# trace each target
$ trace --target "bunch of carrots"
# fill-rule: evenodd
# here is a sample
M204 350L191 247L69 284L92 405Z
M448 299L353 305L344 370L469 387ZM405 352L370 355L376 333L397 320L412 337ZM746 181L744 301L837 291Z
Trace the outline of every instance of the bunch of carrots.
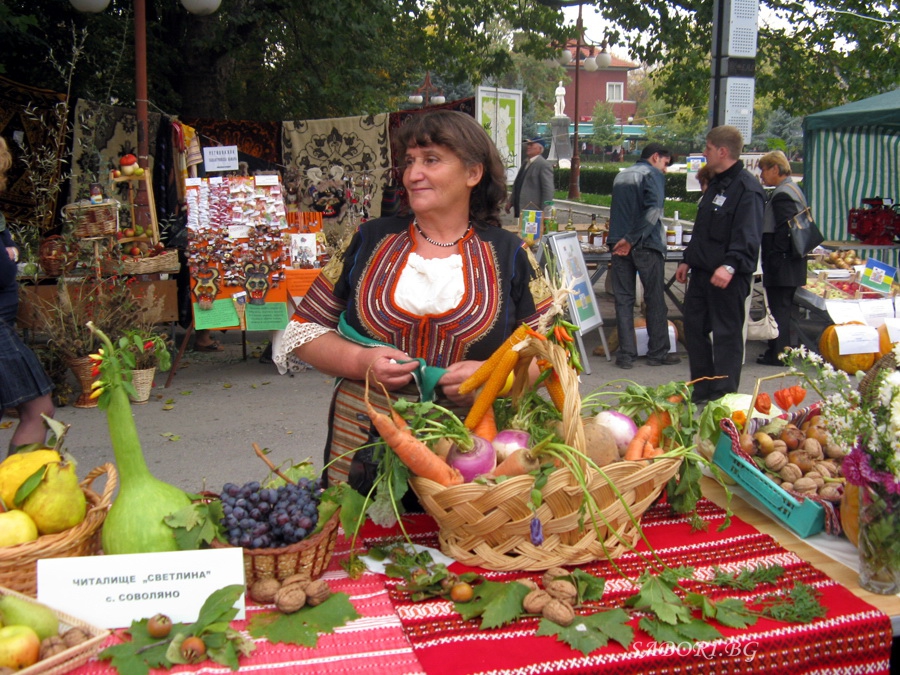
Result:
M664 431L672 426L672 418L670 412L662 407L658 407L652 411L645 422L638 429L634 437L627 447L623 459L630 460L652 459L665 453L667 448L662 447L672 443L671 437L664 437ZM680 394L674 394L666 398L667 402L674 405L684 403L684 397Z

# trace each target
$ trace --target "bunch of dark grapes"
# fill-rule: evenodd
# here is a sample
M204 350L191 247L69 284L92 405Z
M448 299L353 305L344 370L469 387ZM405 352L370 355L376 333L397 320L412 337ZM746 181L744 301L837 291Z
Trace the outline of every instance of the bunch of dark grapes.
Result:
M318 506L321 490L316 483L302 477L294 484L289 484L274 488L265 488L257 481L247 483L241 486L231 483L224 484L221 496L224 517L221 522L229 544L246 548L278 548L299 542L305 538L315 529L318 519Z

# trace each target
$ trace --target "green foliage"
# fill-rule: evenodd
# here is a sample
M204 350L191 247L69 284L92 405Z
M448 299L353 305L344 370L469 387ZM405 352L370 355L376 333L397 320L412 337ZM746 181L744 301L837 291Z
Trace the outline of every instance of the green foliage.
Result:
M319 633L333 633L335 629L360 617L346 593L333 593L323 603L314 607L308 606L290 614L283 614L279 612L268 612L255 614L248 623L248 631L252 637L259 639L263 638L273 643L293 644L311 648L316 648Z
M615 609L586 616L577 616L574 622L568 626L564 627L546 619L541 620L536 634L540 636L556 636L558 640L581 652L586 655L607 645L610 639L619 643L623 648L628 649L634 639L634 631L628 623L630 617L624 610Z
M522 603L529 590L524 584L485 581L474 587L475 595L470 603L456 603L455 607L462 617L466 620L480 616L483 618L479 628L484 629L496 628L512 622L519 618L523 614Z
M612 104L600 101L595 106L592 112L593 122L593 134L590 138L591 142L596 146L602 147L621 144L624 138L621 132L621 126L617 126L615 113Z

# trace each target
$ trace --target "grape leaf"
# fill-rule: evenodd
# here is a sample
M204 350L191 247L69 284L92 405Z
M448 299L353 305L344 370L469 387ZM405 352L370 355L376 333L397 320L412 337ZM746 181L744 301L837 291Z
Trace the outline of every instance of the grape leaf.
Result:
M203 544L208 544L218 537L219 531L218 525L222 517L221 501L216 500L208 503L197 502L182 508L164 518L165 523L172 528L180 550L196 550L201 548Z
M345 625L349 621L357 619L359 615L346 593L334 593L325 602L315 607L306 607L292 614L283 614L268 612L253 616L248 623L248 632L255 638L264 638L273 643L295 644L312 648L316 646L319 633L333 633L335 628Z
M546 619L541 620L536 634L543 636L556 636L558 640L579 651L586 655L608 644L609 639L616 641L624 648L628 649L634 637L634 632L632 627L628 625L629 617L625 610L615 609L586 616L576 616L575 621L568 626L564 627Z
M691 643L698 641L708 641L721 638L722 634L713 626L698 618L694 618L675 624L671 624L647 617L640 619L639 627L653 637L657 642L674 644Z
M170 639L161 640L151 637L147 630L148 618L137 621L133 621L128 632L132 640L108 647L99 654L98 658L110 661L112 666L122 675L147 675L150 668L170 668L173 664L168 659L166 654ZM173 624L171 635L185 634L186 624Z
M715 603L715 619L720 623L726 626L734 628L745 628L753 625L757 622L758 617L748 609L743 601L737 598L726 598L721 601Z
M649 611L656 615L659 620L671 624L676 624L680 622L687 622L692 619L691 608L685 604L677 594L661 579L645 573L641 579L642 584L639 592L627 600L626 604L640 610Z
M590 574L580 569L576 568L572 573L572 578L578 593L579 602L585 601L600 600L603 596L605 589L605 580Z
M474 587L475 595L469 603L457 603L455 607L466 621L480 615L482 619L480 627L483 629L496 628L515 620L523 614L522 602L530 589L523 584L495 582L486 581Z

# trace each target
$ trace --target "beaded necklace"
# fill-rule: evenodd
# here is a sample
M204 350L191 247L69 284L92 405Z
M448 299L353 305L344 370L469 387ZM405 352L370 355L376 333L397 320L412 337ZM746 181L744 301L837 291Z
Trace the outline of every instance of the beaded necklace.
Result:
M472 223L470 221L467 227L463 234L455 241L448 243L437 242L426 235L420 227L416 219L414 219L413 224L420 235L429 243L436 246L446 248L456 246L468 233L472 227Z

